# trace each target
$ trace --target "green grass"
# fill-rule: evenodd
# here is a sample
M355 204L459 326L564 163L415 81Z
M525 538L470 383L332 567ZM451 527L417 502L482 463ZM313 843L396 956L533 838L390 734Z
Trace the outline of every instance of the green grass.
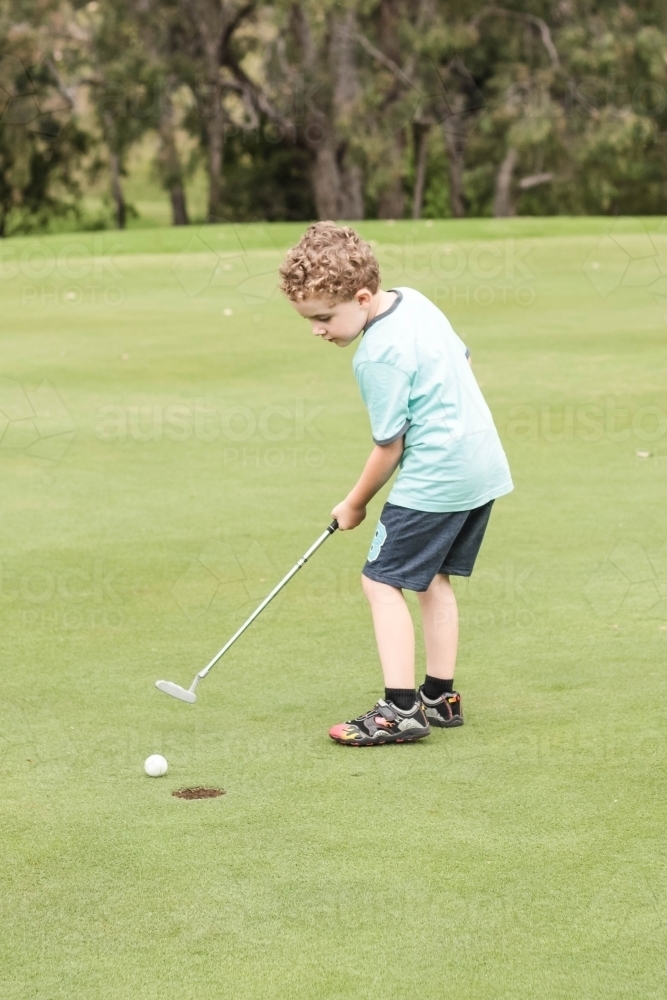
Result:
M522 220L359 225L377 244L386 284L411 283L438 301L472 350L473 363L506 446L517 490L497 504L474 578L459 582L462 636L458 681L468 724L412 746L353 752L329 743L326 727L368 707L381 688L372 628L357 579L383 497L357 531L335 536L210 675L194 708L156 693L154 679L189 680L328 522L330 509L350 488L370 446L367 420L350 369L352 354L315 341L275 290L275 267L300 227L286 225L68 235L7 241L3 248L0 410L12 407L13 422L0 443L3 545L0 620L2 631L1 785L3 822L0 994L4 1000L234 1000L456 996L460 1000L663 1000L667 915L665 724L667 617L667 531L664 518L667 469L667 309L658 276L665 259L660 219L617 223L617 242L597 248L610 220ZM190 783L224 787L224 798L191 803L172 798L172 790ZM142 761L152 751L166 754L171 770L159 781L143 775ZM622 274L634 254L623 285L600 297L592 284ZM31 417L42 437L31 445Z

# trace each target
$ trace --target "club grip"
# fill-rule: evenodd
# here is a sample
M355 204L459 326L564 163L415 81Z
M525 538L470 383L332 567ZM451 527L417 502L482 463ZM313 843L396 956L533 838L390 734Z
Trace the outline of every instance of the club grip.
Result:
M327 531L328 530L330 534L333 534L338 528L339 527L338 522L335 518L328 527Z

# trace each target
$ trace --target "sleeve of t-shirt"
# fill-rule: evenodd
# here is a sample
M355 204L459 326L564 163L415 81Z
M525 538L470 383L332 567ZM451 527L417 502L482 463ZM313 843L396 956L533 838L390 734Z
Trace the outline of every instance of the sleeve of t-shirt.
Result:
M409 375L390 363L368 361L361 364L357 370L356 375L363 400L368 410L374 442L378 445L388 445L404 435L410 425L408 404L410 387Z

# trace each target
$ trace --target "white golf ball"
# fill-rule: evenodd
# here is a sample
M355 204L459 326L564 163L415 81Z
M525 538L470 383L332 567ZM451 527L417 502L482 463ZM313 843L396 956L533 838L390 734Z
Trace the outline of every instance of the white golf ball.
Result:
M146 759L144 766L146 774L153 777L158 777L164 775L168 769L168 764L166 759L161 755L157 754L153 754Z

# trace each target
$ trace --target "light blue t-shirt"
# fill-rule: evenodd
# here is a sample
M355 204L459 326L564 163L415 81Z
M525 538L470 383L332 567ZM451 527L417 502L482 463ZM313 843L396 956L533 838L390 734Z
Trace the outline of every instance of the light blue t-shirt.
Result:
M509 467L490 412L468 362L468 351L442 312L426 297L412 288L396 288L397 298L389 310L369 322L353 360L353 369L369 414L375 444L389 444L405 434L405 446L398 476L387 499L393 504L421 511L444 512L474 509L513 490Z

